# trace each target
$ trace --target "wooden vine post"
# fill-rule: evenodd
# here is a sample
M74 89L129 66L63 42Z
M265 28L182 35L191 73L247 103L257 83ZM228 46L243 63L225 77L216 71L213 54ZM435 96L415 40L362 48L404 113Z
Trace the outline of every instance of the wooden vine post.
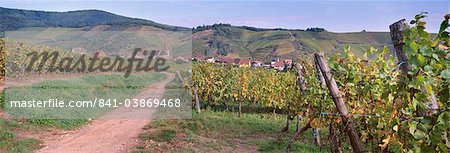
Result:
M197 89L194 89L194 93L196 104L196 106L195 106L197 110L197 112L199 112L200 114L201 110L199 100L199 95L198 97Z
M411 79L412 75L408 75L409 70L411 69L408 62L408 57L404 51L403 48L403 32L409 28L408 24L407 24L405 18L394 23L389 26L392 42L394 46L396 55L399 63L402 74L407 76ZM439 105L438 105L436 96L432 93L427 93L427 92L424 87L421 87L421 91L425 93L426 95L429 94L430 96L429 100L426 104L430 113L434 114L437 113L438 108L439 110ZM425 111L423 110L418 110L419 115L427 115Z
M330 150L332 153L342 153L339 142L336 135L336 130L334 126L334 116L331 120L329 128L329 139L331 143L330 146L331 147ZM318 74L318 79L320 80L321 84L321 88L326 88L326 83L321 70L318 64L317 60L315 60L315 67ZM326 94L323 94L322 96L322 100L325 101L326 99ZM319 113L322 113L322 104L320 104Z
M333 153L340 153L342 152L340 146L341 146L339 142L337 137L336 130L334 123L334 118L333 116L330 122L329 130L330 134L329 134L328 138L330 142L330 152ZM317 63L317 60L314 60L314 63L318 74L317 75L317 76L320 81L322 89L323 88L327 86L327 83L325 82L325 78L323 78L323 75L321 69L320 71L319 63ZM322 104L320 104L319 112L322 113ZM325 102L326 97L325 93L324 95L323 93L322 98Z
M361 143L360 139L355 127L354 122L350 116L347 109L340 92L338 87L330 71L330 69L327 62L324 58L324 54L321 52L319 53L315 53L315 59L321 71L331 95L335 105L337 109L341 116L343 122L345 126L345 130L349 138L352 147L354 152L357 153L362 153L363 151L363 147Z

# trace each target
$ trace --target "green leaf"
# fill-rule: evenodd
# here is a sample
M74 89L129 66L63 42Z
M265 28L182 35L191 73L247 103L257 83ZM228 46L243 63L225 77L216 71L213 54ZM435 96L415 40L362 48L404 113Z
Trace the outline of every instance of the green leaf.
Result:
M440 34L441 35L449 26L449 21L448 20L444 20L440 25L440 29L438 35L439 33L438 38Z
M419 101L415 98L414 97L412 101L414 110L417 110L417 106L419 105Z
M413 137L416 139L423 139L426 135L426 133L420 130L416 130L416 132L414 132Z
M441 76L446 79L449 80L450 80L450 68L448 69L447 69L443 71L442 70Z
M409 128L409 132L410 134L414 134L416 130L417 124L419 122L412 121L414 122L410 123Z
M425 57L420 54L419 53L417 57L417 61L419 65L420 67L421 65L421 67L426 65L427 63L427 61Z
M425 31L419 31L418 35L419 35L420 38L425 39L430 39L430 34Z
M419 46L416 42L412 41L409 46L413 52L413 53L417 53L418 49L419 51Z
M438 144L439 150L441 150L443 152L449 152L448 148L445 144L441 143Z
M450 127L450 112L443 112L445 113L441 113L438 117L438 123L441 123L448 127L449 125Z
M422 21L418 21L417 24L417 26L425 26L426 24L426 22Z

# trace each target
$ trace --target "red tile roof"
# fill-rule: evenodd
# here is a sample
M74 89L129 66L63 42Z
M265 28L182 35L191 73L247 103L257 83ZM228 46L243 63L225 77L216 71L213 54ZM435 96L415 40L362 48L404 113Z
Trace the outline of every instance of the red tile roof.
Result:
M239 65L249 65L250 64L250 60L245 60L241 59L239 62Z
M274 67L284 67L284 62L280 61L274 63Z

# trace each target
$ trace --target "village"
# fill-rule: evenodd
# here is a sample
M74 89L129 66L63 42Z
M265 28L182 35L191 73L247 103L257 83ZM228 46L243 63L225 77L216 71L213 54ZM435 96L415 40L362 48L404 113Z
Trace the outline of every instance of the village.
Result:
M188 56L180 56L173 59L174 61L185 62L190 61L210 63L215 63L225 65L232 65L238 67L246 67L259 68L274 69L278 71L284 71L292 69L293 65L293 60L289 58L284 59L276 58L273 59L269 62L264 63L264 62L256 60L242 59L238 58L234 58L223 56L216 57L212 56L196 56L192 57ZM98 54L98 57L102 57L113 56L121 57L123 58L131 55L108 55L104 50L98 50L93 53ZM88 52L83 48L72 48L72 53L82 54L86 54ZM158 52L153 58L160 57L168 59L172 59L172 57L167 55L160 55L162 52ZM135 58L139 59L146 58L146 56L138 53Z
M284 71L292 69L293 65L293 61L292 59L288 59L280 60L279 58L275 59L272 59L270 63L265 63L261 61L255 60L241 59L237 58L223 57L224 56L218 57L204 56L200 56L198 57L193 57L192 56L191 61L203 62L212 63L216 63L226 65L232 65L238 67L252 67L257 68L257 67L269 69L274 69L278 71Z

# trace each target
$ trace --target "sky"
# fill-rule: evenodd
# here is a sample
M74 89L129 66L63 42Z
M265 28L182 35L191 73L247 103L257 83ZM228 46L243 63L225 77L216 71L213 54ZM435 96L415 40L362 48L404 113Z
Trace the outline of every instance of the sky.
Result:
M428 12L427 25L427 30L431 32L436 32L445 14L450 13L450 0L368 0L291 0L285 1L265 0L261 1L249 0L208 1L204 0L188 1L160 0L156 1L144 0L122 1L96 0L98 1L74 0L66 0L62 1L48 0L29 0L23 1L0 0L0 6L10 8L51 11L67 11L91 9L103 10L120 15L137 18L142 18L165 24L188 27L195 27L203 25L210 25L216 23L227 23L238 26L242 25L265 28L305 29L311 27L321 27L334 32L379 31L389 31L388 27L390 24L403 18L410 20L417 14L424 11Z

